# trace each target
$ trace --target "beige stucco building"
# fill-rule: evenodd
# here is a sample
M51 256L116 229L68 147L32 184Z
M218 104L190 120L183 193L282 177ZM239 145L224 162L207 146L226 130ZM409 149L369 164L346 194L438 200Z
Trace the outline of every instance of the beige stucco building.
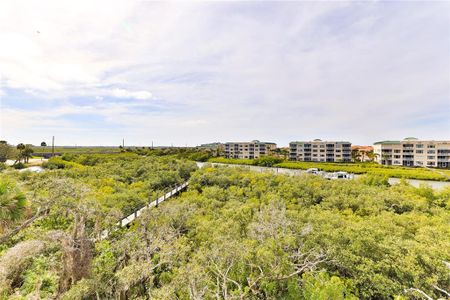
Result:
M303 161L326 162L351 162L351 143L343 141L324 141L317 139L313 141L296 141L290 143L290 150L289 159L293 161Z
M255 159L260 157L270 155L275 150L277 145L275 143L267 142L261 142L256 140L249 142L229 142L225 143L224 150L226 159L227 158L252 159Z
M389 165L427 167L450 168L450 141L432 141L419 140L415 138L406 138L401 141L381 141L374 144L374 152L376 156L375 160L379 163L385 165Z

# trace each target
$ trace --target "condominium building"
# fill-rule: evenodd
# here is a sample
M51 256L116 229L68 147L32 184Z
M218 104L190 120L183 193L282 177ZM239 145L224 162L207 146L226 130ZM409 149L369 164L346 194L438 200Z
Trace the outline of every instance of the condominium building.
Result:
M351 143L343 141L324 141L317 139L313 141L296 141L290 143L290 150L289 159L293 161L302 161L325 162L351 162Z
M406 138L401 141L381 141L374 144L375 160L379 163L385 165L412 166L427 167L450 168L450 141L429 141L419 140L415 138Z
M229 142L225 143L225 157L228 158L251 159L255 159L266 155L270 155L276 148L276 144L269 142L261 142L256 140L249 142Z

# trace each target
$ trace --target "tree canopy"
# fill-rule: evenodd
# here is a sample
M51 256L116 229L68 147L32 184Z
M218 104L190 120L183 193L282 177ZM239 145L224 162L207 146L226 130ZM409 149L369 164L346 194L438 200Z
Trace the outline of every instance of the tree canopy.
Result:
M434 298L445 298L450 286L450 189L435 191L425 186L416 189L405 182L390 187L383 176L368 176L352 181L328 181L313 175L295 177L252 172L246 169L207 166L197 171L195 163L170 156L143 156L127 152L114 155L67 155L50 159L46 165L47 171L39 174L11 172L0 175L0 197L7 203L14 203L21 199L22 206L10 206L20 214L5 209L0 217L5 221L4 234L32 219L30 223L0 246L0 294L5 298L127 299L419 299L425 295ZM98 239L102 229L113 227L118 220L185 180L190 182L188 191L142 214L130 227L117 230L106 239Z

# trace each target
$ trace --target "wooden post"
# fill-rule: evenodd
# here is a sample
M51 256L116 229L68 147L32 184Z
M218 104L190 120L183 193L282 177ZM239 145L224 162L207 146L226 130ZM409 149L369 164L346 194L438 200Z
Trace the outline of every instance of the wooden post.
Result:
M52 158L54 155L54 136L52 136Z

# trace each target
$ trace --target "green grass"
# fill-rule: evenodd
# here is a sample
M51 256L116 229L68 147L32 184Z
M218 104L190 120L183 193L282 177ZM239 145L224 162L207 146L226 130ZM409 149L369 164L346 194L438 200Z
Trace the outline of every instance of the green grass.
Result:
M292 169L301 169L305 170L311 168L317 168L324 171L330 172L343 171L355 174L370 174L390 177L412 179L446 181L450 181L450 170L435 169L431 170L430 169L414 168L391 166L385 166L374 163L328 163L306 162L292 162L287 161L274 165L276 167ZM255 165L255 161L250 159L237 159L215 158L210 158L209 162L232 164Z
M55 147L54 153L81 154L104 154L119 153L121 149L118 147ZM40 146L34 146L33 149L35 154L40 153L50 153L53 151L52 150L51 146L42 147Z

